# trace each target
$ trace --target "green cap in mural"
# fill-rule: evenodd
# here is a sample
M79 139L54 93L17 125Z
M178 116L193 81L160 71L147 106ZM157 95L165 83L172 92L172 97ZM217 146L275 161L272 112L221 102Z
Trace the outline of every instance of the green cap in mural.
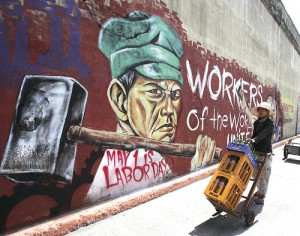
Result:
M98 44L99 49L109 58L112 75L113 78L117 78L121 76L129 70L135 69L144 76L153 79L171 79L183 84L183 79L180 72L180 59L183 55L184 51L181 42L177 33L174 29L159 17L151 15L138 11L134 11L126 18L112 18L106 22L100 32Z

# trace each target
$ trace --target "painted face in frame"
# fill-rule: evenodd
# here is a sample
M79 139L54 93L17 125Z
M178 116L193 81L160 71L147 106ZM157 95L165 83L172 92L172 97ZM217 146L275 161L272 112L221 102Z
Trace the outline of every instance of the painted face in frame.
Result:
M129 92L128 97L128 115L129 121L133 129L139 136L168 142L173 142L175 138L175 133L181 106L181 101L180 97L181 93L180 85L177 81L171 80L156 80L150 79L138 74L136 79Z

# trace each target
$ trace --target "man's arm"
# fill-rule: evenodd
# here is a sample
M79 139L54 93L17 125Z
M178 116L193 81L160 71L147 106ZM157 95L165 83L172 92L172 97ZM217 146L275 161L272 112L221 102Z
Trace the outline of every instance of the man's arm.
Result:
M261 132L259 132L256 136L252 137L251 142L254 143L259 143L261 141L271 133L272 133L274 129L274 125L273 121L269 120L271 121L268 121L266 125Z

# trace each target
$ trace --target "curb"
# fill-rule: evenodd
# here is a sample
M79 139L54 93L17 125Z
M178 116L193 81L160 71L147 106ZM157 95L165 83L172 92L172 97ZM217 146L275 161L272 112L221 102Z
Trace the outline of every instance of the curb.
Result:
M8 235L15 236L25 235L28 236L35 236L46 235L57 236L64 235L79 228L93 223L113 215L129 209L141 204L188 185L199 180L206 178L213 174L217 168L218 164L213 165L195 172L182 176L152 187L142 190L102 203L88 206L88 207L73 212L41 223L24 228Z
M214 165L204 168L199 171L190 173L173 179L167 182L142 190L105 202L92 205L65 215L54 218L38 224L27 227L10 234L5 235L18 236L22 235L31 236L50 235L55 236L66 235L66 234L79 228L101 220L110 216L124 211L173 191L186 186L202 179L204 179L214 174L218 167L218 163ZM296 138L300 137L300 135L295 136L273 144L272 147L276 148L283 145Z
M272 147L273 149L278 147L284 145L290 141L294 140L295 139L300 137L300 135L296 135L296 136L291 137L284 140L282 140L276 143L272 144Z

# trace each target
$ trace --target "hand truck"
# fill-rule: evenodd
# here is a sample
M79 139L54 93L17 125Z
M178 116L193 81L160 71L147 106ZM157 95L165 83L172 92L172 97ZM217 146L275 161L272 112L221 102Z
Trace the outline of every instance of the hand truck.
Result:
M281 160L285 160L287 159L289 154L296 155L300 156L300 143L298 143L292 142L291 140L286 144L284 146L284 158Z
M266 159L266 157L261 161L255 160L255 154L247 144L238 143L232 142L227 145L227 150L220 163L217 170L210 181L204 193L213 206L215 207L216 211L212 216L217 216L222 212L226 212L245 221L246 226L252 225L256 215L255 211L249 210L250 202L257 183L264 167ZM247 185L249 181L253 181L252 185L246 197L242 195L246 189ZM246 198L240 211L236 209L240 202L240 198ZM257 170L254 180L252 177L256 169Z

